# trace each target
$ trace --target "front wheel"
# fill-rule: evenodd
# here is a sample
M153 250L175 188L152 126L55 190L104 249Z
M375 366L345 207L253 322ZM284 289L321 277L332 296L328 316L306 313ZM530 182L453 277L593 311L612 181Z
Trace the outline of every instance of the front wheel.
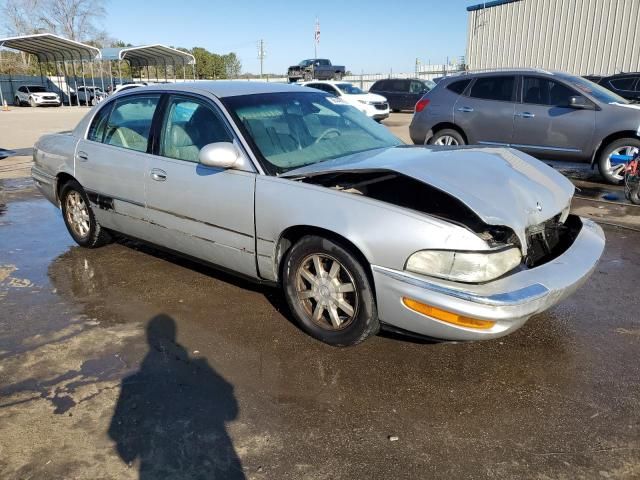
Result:
M358 344L379 331L380 327L375 300L369 277L365 268L349 249L335 241L317 236L310 235L302 238L287 252L283 272L283 285L286 298L293 315L302 329L314 338L334 346L349 346Z
M37 104L33 98L32 97L29 101L30 106L33 107L37 107Z
M80 246L88 248L95 248L103 245L109 242L111 238L107 230L102 227L98 222L92 210L87 196L83 188L75 181L70 181L62 187L60 198L63 218L69 232L72 237Z
M608 183L616 185L622 183L624 179L625 164L621 163L613 165L611 159L611 155L635 155L640 149L640 140L635 138L624 138L615 141L606 146L603 150L598 160L598 167L601 174Z
M16 96L14 100L14 105L18 107L21 107L22 105L22 103L20 99Z
M436 132L436 134L430 139L428 143L432 145L445 146L452 146L465 145L466 143L464 139L461 134L457 131L452 129L444 129Z

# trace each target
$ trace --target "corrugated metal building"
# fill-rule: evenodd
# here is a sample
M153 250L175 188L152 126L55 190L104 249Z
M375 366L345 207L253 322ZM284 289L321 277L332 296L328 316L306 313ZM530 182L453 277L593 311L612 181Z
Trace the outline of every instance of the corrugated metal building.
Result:
M468 7L467 65L470 70L516 67L534 67L565 71L577 74L611 74L621 72L640 71L640 29L638 22L640 15L640 0L495 0Z

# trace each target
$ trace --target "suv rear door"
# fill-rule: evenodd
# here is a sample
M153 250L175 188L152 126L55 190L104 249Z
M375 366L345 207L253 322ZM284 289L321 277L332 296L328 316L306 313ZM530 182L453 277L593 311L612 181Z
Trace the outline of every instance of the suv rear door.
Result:
M515 107L515 96L517 80L516 75L503 74L503 75L478 76L465 95L459 96L454 106L454 122L463 129L470 144L509 145L512 139Z
M590 157L592 138L595 127L595 109L577 109L569 107L569 99L573 96L582 96L579 92L559 81L543 76L532 75L522 77L521 103L516 104L514 128L513 146L534 155L548 158L581 157Z

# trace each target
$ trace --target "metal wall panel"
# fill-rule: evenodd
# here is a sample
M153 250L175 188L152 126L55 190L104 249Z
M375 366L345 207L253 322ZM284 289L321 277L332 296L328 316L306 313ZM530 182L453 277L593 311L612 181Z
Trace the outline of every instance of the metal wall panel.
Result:
M519 67L523 68L532 67L566 71L577 74L610 74L622 71L640 71L640 35L637 23L640 13L640 0L522 0L516 2L472 11L468 13L467 64L471 70Z

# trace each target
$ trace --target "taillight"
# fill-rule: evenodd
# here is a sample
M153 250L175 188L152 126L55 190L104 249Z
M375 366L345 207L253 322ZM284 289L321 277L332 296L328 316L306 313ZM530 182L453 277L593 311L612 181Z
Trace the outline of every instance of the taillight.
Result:
M416 103L415 108L415 113L420 112L424 110L430 103L430 100L426 98L423 98Z

